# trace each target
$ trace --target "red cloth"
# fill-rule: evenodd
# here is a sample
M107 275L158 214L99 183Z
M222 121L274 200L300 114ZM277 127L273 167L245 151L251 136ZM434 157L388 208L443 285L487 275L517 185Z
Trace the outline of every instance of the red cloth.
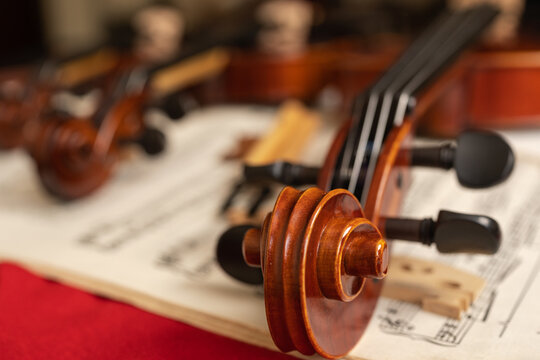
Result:
M40 278L12 264L0 264L0 359L186 359L294 359L289 356L236 341L204 331L182 323L151 314L128 305L98 297L63 285Z

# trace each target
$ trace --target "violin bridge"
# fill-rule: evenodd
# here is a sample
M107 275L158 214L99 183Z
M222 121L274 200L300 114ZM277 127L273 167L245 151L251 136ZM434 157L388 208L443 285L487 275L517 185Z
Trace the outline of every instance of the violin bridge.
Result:
M250 150L244 159L244 163L251 165L265 165L280 160L295 162L299 161L302 153L310 140L316 133L321 124L321 119L318 113L307 108L301 102L294 100L289 100L282 104L276 117L276 123L273 129L260 139Z
M402 256L392 256L388 272L382 292L382 296L403 301L419 304L424 310L444 316L456 319L460 319L463 314L477 298L485 285L485 279L472 274L440 263Z

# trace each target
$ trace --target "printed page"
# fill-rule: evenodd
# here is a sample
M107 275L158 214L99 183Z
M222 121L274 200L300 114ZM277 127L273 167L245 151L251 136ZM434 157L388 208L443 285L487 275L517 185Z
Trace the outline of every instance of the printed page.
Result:
M180 123L168 126L169 149L163 156L153 159L136 158L120 164L111 181L93 196L69 203L59 203L41 190L31 162L21 151L0 155L3 172L0 176L0 225L4 231L0 243L0 258L19 263L45 276L240 340L275 349L268 332L261 288L241 284L231 279L220 270L215 260L216 240L228 226L220 214L220 207L241 173L239 164L222 161L223 155L234 146L239 137L258 135L268 131L276 110L257 107L222 107L195 112ZM518 165L509 182L489 190L471 191L459 187L453 173L435 170L413 170L414 180L402 211L408 216L436 216L439 209L487 214L500 221L504 235L503 246L497 256L438 256L432 249L396 243L395 252L438 260L481 275L489 281L487 287L460 322L424 312L418 306L382 298L367 332L349 357L370 359L465 358L532 358L539 349L540 319L535 307L540 294L540 284L537 275L540 265L540 238L537 230L540 213L540 161L533 157L518 157ZM332 132L325 132L317 142L318 148L308 150L310 164L321 163Z
M0 258L24 264L40 273L87 290L130 303L150 311L187 322L207 329L269 347L272 343L267 333L263 298L259 288L247 287L231 279L221 271L215 260L216 241L228 225L220 213L220 208L242 171L238 162L223 161L224 154L233 148L240 137L261 135L268 131L275 114L275 109L253 107L225 108L195 112L183 121L167 127L168 149L164 155L156 158L146 158L143 154L121 164L109 182L91 197L67 203L58 202L41 189L31 161L22 151L1 155L3 173L0 177L0 224L3 228L0 244Z
M436 253L435 249L402 242L394 242L393 253L435 260L478 275L487 280L486 286L478 298L459 321L422 311L420 306L384 298L380 299L376 311L364 336L351 355L369 359L489 359L537 359L540 351L540 312L538 306L540 295L540 158L518 155L516 168L509 181L493 188L484 190L469 190L460 187L453 172L414 169L412 186L403 206L402 213L408 217L435 217L441 209L477 214L485 214L496 219L501 226L503 239L499 252L495 256L475 255L441 255Z

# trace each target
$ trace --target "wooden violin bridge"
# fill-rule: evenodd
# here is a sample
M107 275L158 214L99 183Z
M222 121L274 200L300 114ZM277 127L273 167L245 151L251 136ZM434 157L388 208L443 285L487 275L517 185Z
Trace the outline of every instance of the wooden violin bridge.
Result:
M436 262L402 256L392 256L388 272L382 292L382 296L403 301L419 304L427 311L459 320L477 298L485 285L484 279L470 273Z

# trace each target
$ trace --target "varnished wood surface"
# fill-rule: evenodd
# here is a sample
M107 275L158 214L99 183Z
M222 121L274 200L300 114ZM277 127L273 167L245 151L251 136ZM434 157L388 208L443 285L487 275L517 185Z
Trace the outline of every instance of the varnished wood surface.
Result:
M330 359L345 355L358 341L369 321L382 287L382 281L388 265L388 247L379 229L384 229L385 218L397 215L404 194L410 181L409 170L412 138L420 119L432 119L436 109L460 107L449 114L465 117L468 104L461 96L465 79L469 79L472 58L470 54L459 61L418 97L414 111L389 133L380 153L363 213L357 199L342 189L330 189L337 159L352 122L346 122L337 135L319 174L318 185L329 193L325 195L322 189L310 189L303 193L285 187L277 202L273 212L265 222L260 241L266 247L254 246L254 236L246 237L245 258L250 260L259 253L262 259L268 323L275 342L282 351L298 350L305 354L317 353ZM358 229L360 236L350 236L350 228ZM301 320L298 316L299 310L303 315ZM444 113L439 119L449 115Z
M249 102L275 104L290 98L307 101L314 99L329 80L330 73L339 55L332 51L329 46L317 46L299 55L287 56L270 55L255 51L236 51L232 53L229 65L221 77L207 85L204 90L204 97L206 102Z
M540 104L536 99L540 89L540 42L524 47L519 45L487 48L469 52L451 69L451 83L443 88L443 92L438 95L436 101L428 102L429 106L418 119L419 131L424 134L448 137L455 136L466 128L487 128L514 129L540 126ZM363 54L350 54L347 59L337 64L332 82L340 91L344 98L345 109L348 109L355 96L367 88L387 67L399 53L403 44L395 43L393 49Z
M102 186L112 174L114 165L119 159L118 150L125 145L136 142L147 129L144 119L146 107L154 97L170 92L174 87L190 85L194 81L213 75L223 67L223 55L212 53L211 66L197 66L192 58L172 66L169 72L162 70L156 73L156 78L145 84L139 90L118 95L118 89L127 74L142 65L141 60L130 54L119 57L115 57L108 53L98 54L72 62L57 70L58 76L34 84L28 83L29 91L21 101L4 101L6 106L0 107L0 146L7 148L18 146L24 146L35 160L37 171L44 188L53 195L64 200L72 200L89 195ZM93 76L106 74L97 83L102 92L99 108L90 118L75 118L61 114L49 114L51 96L65 84L73 84L74 80L88 79L88 73ZM88 67L86 73L80 69L84 66Z
M486 284L486 280L471 273L465 272L444 264L412 257L400 256L393 256L387 280L383 289L383 296L399 300L420 304L424 310L459 320L478 296Z
M388 264L388 252L386 244L377 228L364 216L360 205L353 195L341 189L327 193L315 187L302 192L286 186L279 197L273 211L267 218L261 231L252 229L244 238L244 256L252 266L262 264L264 281L266 313L272 338L281 351L297 350L306 355L316 353L329 358L338 358L349 352L356 343L368 324L369 314L373 311L380 288L376 280L385 277ZM259 255L260 261L254 260Z

